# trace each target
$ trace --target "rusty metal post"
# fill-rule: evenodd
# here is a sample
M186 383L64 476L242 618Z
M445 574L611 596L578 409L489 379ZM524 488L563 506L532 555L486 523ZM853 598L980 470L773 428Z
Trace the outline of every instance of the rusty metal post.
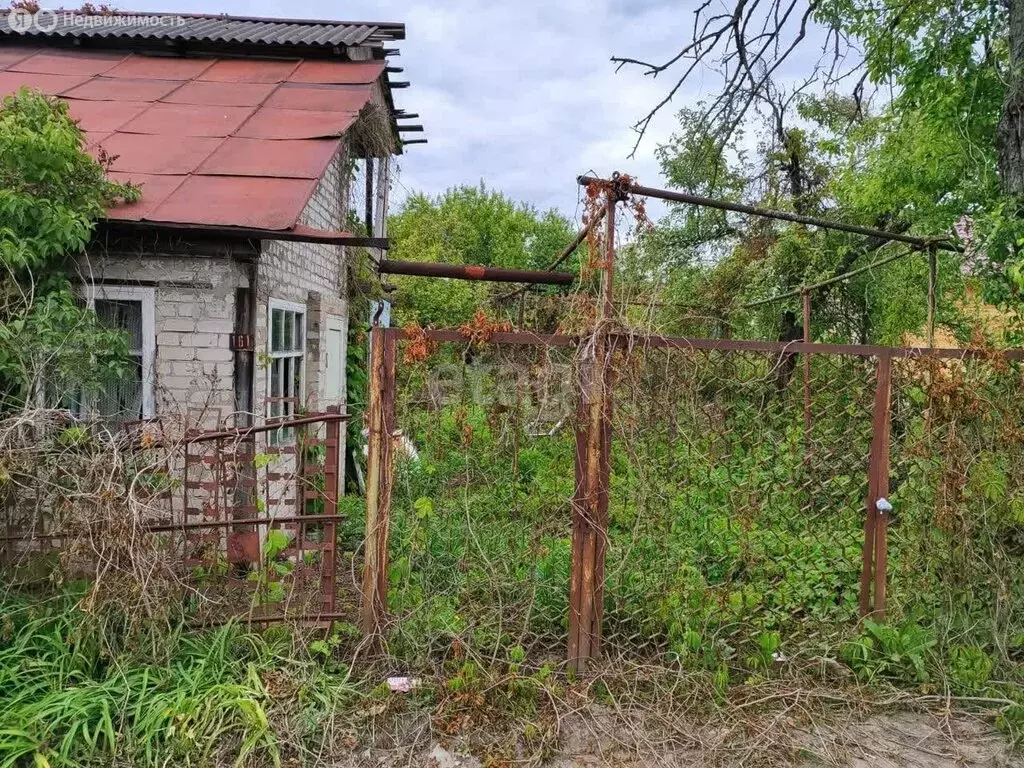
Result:
M887 561L887 534L890 515L887 511L879 508L879 501L888 497L890 444L891 356L886 353L879 358L879 366L875 405L872 457L872 473L875 483L875 493L871 506L876 517L874 555L874 599L872 615L880 620L884 620L886 615Z
M580 654L580 596L582 585L579 571L586 529L585 523L587 491L587 450L589 429L588 420L587 398L581 395L578 405L577 414L578 419L575 434L575 490L572 502L572 546L569 603L569 630L567 656L575 671ZM583 378L579 376L580 392L585 392Z
M887 543L888 515L879 511L877 502L888 495L891 373L891 355L885 351L878 356L876 371L876 385L872 421L872 441L869 460L869 483L865 522L859 602L860 614L862 618L870 615L884 618L886 597ZM872 608L872 581L874 586L874 600Z
M936 309L937 277L937 252L933 243L928 250L928 263L929 271L927 305L927 346L934 349L935 343Z
M811 428L811 392L810 388L811 358L810 354L803 353L803 383L805 443L809 450L811 439L810 434ZM804 343L811 343L811 313L810 292L805 289L802 293L803 339Z
M381 480L383 472L384 444L388 438L383 432L384 329L375 324L370 333L370 353L367 407L368 451L366 485L366 504L363 571L360 628L365 636L376 635L379 630L382 601L377 593L382 565L379 560L380 545L379 541L382 530Z
M613 309L615 211L618 195L616 190L609 190L606 211L605 259L601 293L601 306L591 347L593 359L581 359L581 415L584 426L577 430L576 487L573 509L573 555L570 588L568 659L570 666L577 672L585 671L588 662L600 653L603 610L604 561L607 538L607 521L610 466L611 401L609 360L612 350L609 328Z
M336 515L339 492L339 476L341 436L341 421L329 421L326 426L326 448L324 464L324 515ZM336 562L337 528L336 523L332 521L324 524L322 542L321 571L322 608L325 613L335 612L336 594ZM340 414L340 406L329 406L327 412L333 414ZM299 532L301 540L305 535L304 526Z
M390 508L394 478L394 438L396 431L396 386L397 336L396 330L389 328L384 331L383 340L383 363L381 422L382 437L381 446L381 473L379 489L379 509L378 513L377 558L378 568L376 593L379 606L378 621L386 613L387 607L388 575L388 552L390 525Z

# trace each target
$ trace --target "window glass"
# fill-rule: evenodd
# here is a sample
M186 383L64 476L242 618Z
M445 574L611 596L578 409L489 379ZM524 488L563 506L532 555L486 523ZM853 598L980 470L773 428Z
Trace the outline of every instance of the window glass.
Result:
M128 335L130 350L130 361L123 375L108 374L100 383L100 388L95 399L95 410L100 416L119 421L137 420L143 418L143 362L142 301L116 300L96 299L95 310L100 322L107 327L125 331Z
M289 418L297 414L303 401L304 341L304 313L295 309L275 305L272 299L270 311L269 358L267 397L268 403L267 418ZM282 429L272 435L272 442L278 443L291 439L293 430Z
M279 309L273 309L271 315L271 344L270 348L272 352L281 350L283 346L283 341L284 311Z
M95 311L101 323L107 327L125 331L128 336L131 351L136 354L141 354L142 344L142 302L131 300L110 300L98 299L95 303Z

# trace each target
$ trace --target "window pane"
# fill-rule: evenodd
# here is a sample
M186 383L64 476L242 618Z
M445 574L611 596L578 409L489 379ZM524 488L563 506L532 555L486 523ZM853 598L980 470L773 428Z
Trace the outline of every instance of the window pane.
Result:
M271 352L276 352L281 351L283 347L284 323L284 311L279 309L273 309L271 315Z
M301 352L303 347L303 337L304 313L295 313L295 331L294 335L295 341L294 349L299 352Z
M284 314L283 333L283 340L281 349L289 351L294 348L294 343L293 326L295 313L286 311Z
M290 389L292 362L292 357L281 358L282 366L282 383L281 381L282 396L286 398L291 397L292 393Z
M293 359L292 380L290 385L292 393L292 396L296 398L296 404L301 403L302 391L302 369L304 358L300 356Z
M141 354L142 346L142 302L131 300L108 300L104 299L95 301L95 311L101 323L107 327L127 332L130 348L135 354Z
M120 377L110 376L100 383L100 389L96 402L96 408L99 415L117 420L134 420L142 418L142 394L143 390L142 359L139 354L131 358L124 376Z
M271 361L270 383L271 387L270 398L278 398L282 396L281 387L282 378L281 375L282 359L276 358Z

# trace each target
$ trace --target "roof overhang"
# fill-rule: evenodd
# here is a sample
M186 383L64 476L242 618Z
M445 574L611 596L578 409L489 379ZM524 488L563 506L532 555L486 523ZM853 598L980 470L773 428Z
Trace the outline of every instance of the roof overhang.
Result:
M135 236L158 235L213 239L235 242L275 241L308 243L338 246L375 248L385 250L389 248L389 239L363 236L343 231L317 229L301 225L285 230L278 230L248 227L220 226L104 219L97 225L97 236Z

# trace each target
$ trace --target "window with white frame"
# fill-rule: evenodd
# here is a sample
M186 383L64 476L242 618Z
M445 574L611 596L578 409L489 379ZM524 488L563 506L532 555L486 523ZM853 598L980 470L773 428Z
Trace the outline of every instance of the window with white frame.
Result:
M88 300L102 325L125 332L128 338L129 352L129 364L121 375L110 374L100 381L98 390L82 397L81 410L114 421L129 421L154 417L155 307L155 289L151 287L129 286L93 286L88 291Z
M286 419L294 416L303 402L306 331L305 322L307 309L301 304L271 298L269 305L268 355L269 359L267 393L268 417L272 419ZM288 435L283 432L278 436L285 439Z

